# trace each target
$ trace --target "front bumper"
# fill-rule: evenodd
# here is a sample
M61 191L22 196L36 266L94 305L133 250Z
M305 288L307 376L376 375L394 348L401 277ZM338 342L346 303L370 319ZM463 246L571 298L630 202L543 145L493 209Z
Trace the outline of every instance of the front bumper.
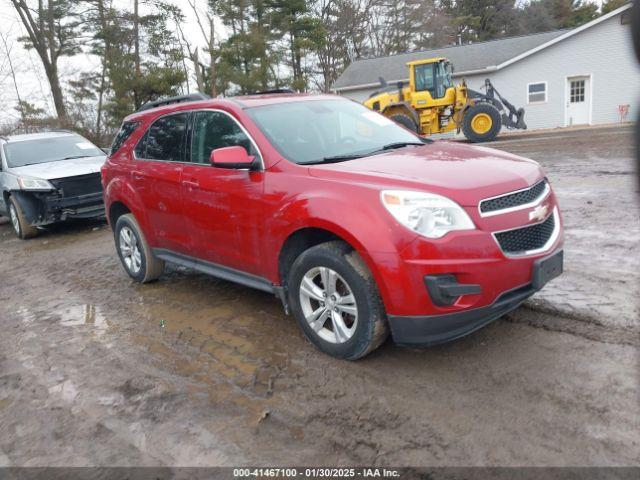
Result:
M547 281L559 275L562 271L562 250L558 250L550 255L540 259L535 262L530 283L503 293L490 305L446 314L422 316L405 316L389 315L388 318L393 338L397 344L411 346L431 346L454 340L465 336L481 328L521 305L525 300L542 288ZM553 264L549 270L549 263Z
M12 194L20 204L26 218L33 226L42 226L57 222L64 221L71 218L84 219L101 217L105 215L105 209L102 195L102 191L88 194L70 197L63 197L57 193L16 191Z
M105 215L105 210L102 192L67 198L49 197L45 198L45 217L54 218L54 221L63 221L70 218L91 218L100 217Z

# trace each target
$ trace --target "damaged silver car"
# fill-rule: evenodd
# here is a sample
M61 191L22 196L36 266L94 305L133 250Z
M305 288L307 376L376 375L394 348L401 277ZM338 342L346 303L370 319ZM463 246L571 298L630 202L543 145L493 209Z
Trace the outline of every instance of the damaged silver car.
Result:
M23 240L36 235L40 227L74 218L94 218L104 216L104 208L100 170L107 157L102 150L78 134L66 131L49 131L49 132L0 137L0 188L2 195L0 203L0 214L9 217L16 235Z

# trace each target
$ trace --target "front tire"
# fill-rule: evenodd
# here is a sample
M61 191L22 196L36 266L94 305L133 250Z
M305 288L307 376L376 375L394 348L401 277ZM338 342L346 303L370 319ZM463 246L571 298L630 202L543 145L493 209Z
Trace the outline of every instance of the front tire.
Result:
M295 318L309 340L321 351L336 358L351 360L362 358L382 344L388 335L385 311L372 275L358 253L343 242L335 241L315 246L302 253L294 262L288 275L289 301Z
M494 140L500 132L502 124L501 115L497 108L490 104L486 103L478 103L464 112L462 127L463 132L466 138L475 143L485 142Z
M9 216L14 232L19 239L27 239L35 237L38 233L38 229L29 223L25 217L21 207L17 201L13 196L9 198Z
M119 217L115 226L114 233L117 252L123 266L128 275L135 280L141 283L147 283L158 279L162 274L164 270L164 262L154 256L150 247L135 217L131 214L127 214Z

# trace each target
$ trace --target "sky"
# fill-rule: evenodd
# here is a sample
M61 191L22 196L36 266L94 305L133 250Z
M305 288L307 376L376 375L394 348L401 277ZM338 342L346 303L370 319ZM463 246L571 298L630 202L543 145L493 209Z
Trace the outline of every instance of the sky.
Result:
M38 55L33 51L26 50L16 39L26 33L12 5L10 0L0 0L0 33L7 41L9 52L9 57L0 38L0 123L9 122L18 118L18 113L15 109L17 102L17 96L14 83L10 74L9 61L10 59L16 73L17 81L20 97L31 102L44 109L51 114L55 113L47 80ZM62 57L59 61L60 77L63 84L68 80L76 77L79 71L99 71L99 62L97 58L89 55L79 55L71 58ZM199 28L194 15L188 3L183 0L174 0L173 3L181 7L186 17L186 21L183 30L190 43L197 44L203 44ZM121 5L133 5L133 0L115 0ZM196 0L197 4L204 8L206 0Z

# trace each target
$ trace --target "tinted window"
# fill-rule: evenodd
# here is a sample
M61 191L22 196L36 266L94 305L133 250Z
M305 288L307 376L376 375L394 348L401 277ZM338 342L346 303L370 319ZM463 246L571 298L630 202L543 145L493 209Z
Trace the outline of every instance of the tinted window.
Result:
M122 125L120 130L114 139L110 150L110 154L116 153L135 130L139 126L140 122L124 122Z
M250 155L257 155L252 143L249 138L240 127L237 122L226 114L220 112L210 111L196 112L191 149L191 162L198 163L208 164L212 150L230 146L241 146L245 148Z
M189 113L181 113L172 115L165 116L155 121L149 129L143 138L136 147L135 152L137 157L146 159L172 161L183 161L184 138L186 133Z
M49 137L27 140L7 142L4 147L8 167L18 167L28 165L46 163L68 159L98 156L103 156L104 152L84 138L78 135L63 135L65 136Z

